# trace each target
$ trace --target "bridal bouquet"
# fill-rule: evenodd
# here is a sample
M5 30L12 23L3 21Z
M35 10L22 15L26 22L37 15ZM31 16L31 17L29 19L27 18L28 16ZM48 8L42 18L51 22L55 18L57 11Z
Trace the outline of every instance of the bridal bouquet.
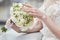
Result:
M33 17L34 16L29 16L29 13L27 13L21 10L24 8L24 9L29 8L25 6L20 3L13 3L13 7L12 5L10 12L11 16L11 21L13 21L16 25L18 27L22 30L25 31L23 30L27 30L27 28L32 28L33 22L34 24Z

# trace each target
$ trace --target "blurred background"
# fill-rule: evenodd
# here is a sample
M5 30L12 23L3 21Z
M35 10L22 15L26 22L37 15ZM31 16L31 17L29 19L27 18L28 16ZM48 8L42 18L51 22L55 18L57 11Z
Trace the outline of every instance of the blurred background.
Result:
M17 2L20 3L18 2L23 3L27 3L32 5L37 8L38 8L42 5L44 0L0 0L0 26L5 25L6 20L10 17L10 8L13 2Z

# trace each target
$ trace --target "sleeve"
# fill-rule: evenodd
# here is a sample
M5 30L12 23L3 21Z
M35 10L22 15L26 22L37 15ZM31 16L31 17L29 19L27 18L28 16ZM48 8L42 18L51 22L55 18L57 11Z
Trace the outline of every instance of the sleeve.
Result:
M43 4L39 9L40 11L45 12L45 6Z
M54 4L50 6L49 6L46 11L46 15L51 16L55 16L56 14L60 14L58 13L57 13L60 9L58 4Z
M55 4L51 6L47 9L47 15L50 16L53 21L58 25L60 25L60 6L56 4Z
M38 9L43 12L45 13L43 14L48 14L46 12L48 8L46 4L45 6L44 4Z
M56 24L60 26L60 8L57 10L56 8L57 11L54 13L57 14L53 17L56 18L54 20Z

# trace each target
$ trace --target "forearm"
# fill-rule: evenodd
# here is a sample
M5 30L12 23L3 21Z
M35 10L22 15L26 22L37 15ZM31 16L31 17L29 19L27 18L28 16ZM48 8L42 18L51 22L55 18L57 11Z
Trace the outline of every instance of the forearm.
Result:
M42 20L44 21L44 22L47 26L56 36L60 38L60 30L59 26L58 26L52 21L50 17L46 16L46 18Z

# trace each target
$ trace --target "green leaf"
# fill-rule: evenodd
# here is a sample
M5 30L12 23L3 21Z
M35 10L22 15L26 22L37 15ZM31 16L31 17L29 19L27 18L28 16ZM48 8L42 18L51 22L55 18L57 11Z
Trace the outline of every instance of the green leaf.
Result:
M6 32L8 30L4 27L6 26L4 26L1 28L2 32Z

